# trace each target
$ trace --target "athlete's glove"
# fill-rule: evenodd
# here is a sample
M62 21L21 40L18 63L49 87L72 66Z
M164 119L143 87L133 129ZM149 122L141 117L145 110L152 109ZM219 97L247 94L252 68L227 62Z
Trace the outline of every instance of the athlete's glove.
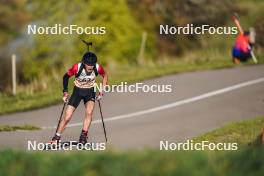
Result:
M64 92L63 95L63 100L66 104L68 102L68 98L69 96L68 92Z
M98 92L100 93L96 96L96 100L98 100L102 99L103 95L103 92Z

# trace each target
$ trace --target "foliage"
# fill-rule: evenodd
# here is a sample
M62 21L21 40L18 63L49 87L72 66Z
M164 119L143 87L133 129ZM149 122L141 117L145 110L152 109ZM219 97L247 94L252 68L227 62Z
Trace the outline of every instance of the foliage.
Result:
M30 13L27 12L26 7L26 1L24 0L1 0L0 3L0 16L1 14L0 23L0 91L5 89L10 85L11 71L10 58L9 54L11 51L14 52L15 44L12 45L8 43L19 37L22 33L22 29L25 24L30 20ZM20 69L17 70L20 71Z
M0 16L1 14L0 23L0 46L2 46L8 42L9 40L13 39L18 36L18 35L21 31L20 30L29 19L30 18L30 14L26 11L26 1L24 0L4 0L0 1Z
M264 16L262 13L262 15L258 17L255 23L256 36L256 45L261 47L264 48Z
M65 72L68 67L77 62L79 62L87 47L81 42L81 39L92 41L94 46L92 49L97 55L101 64L106 65L113 63L125 64L126 63L136 63L136 55L138 54L141 40L141 31L140 26L135 22L130 14L125 1L121 0L110 1L106 0L100 1L92 0L88 1L84 0L80 0L76 1L31 1L32 8L29 10L35 14L33 24L36 24L40 26L53 26L56 24L60 24L63 26L67 26L71 24L84 27L90 26L97 27L106 27L106 35L88 35L84 34L79 36L77 35L37 35L33 36L34 40L34 45L28 52L24 53L25 62L24 67L24 75L27 80L32 80L36 78L40 78L44 75L49 74L49 70L52 68L60 73Z
M165 1L153 0L128 0L129 5L133 14L137 17L138 21L149 31L153 31L152 34L155 35L155 41L158 49L163 53L174 55L178 55L195 48L201 47L201 41L198 35L168 35L160 37L159 32L159 28L160 24L172 26L186 26L186 24L194 24L194 26L199 26L207 24L212 26L216 26L225 25L230 18L229 17L233 10L236 6L236 1L232 0L217 1L211 0L188 1L184 0L169 0Z

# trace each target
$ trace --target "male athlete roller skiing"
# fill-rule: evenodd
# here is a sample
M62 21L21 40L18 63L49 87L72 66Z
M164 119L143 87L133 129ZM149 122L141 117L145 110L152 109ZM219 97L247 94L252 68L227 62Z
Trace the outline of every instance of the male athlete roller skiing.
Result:
M88 130L92 121L92 117L96 99L101 99L103 95L102 90L96 98L95 89L95 84L96 76L99 75L103 77L102 84L104 88L107 85L108 77L102 66L97 63L97 56L92 52L87 52L83 55L82 62L73 65L63 77L63 100L65 103L68 102L64 116L60 122L57 130L55 135L52 139L51 144L56 144L60 142L61 136L67 124L70 120L75 110L78 106L82 99L85 106L85 116L82 129L79 140L79 143L83 144L87 143ZM73 92L69 99L68 86L68 82L70 77L75 76Z

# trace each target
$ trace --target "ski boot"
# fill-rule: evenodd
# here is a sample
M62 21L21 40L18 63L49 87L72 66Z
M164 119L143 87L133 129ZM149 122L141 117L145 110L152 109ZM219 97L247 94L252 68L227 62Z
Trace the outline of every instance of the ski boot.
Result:
M79 140L79 143L86 144L87 142L87 137L88 131L86 131L82 130Z
M50 144L59 144L61 136L55 135L49 143Z

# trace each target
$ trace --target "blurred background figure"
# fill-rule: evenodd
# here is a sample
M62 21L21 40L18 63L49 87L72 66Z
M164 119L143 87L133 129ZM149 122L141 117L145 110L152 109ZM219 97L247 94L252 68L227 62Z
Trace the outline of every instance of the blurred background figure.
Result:
M248 47L249 43L250 45L249 38L249 32L247 31L242 34L238 35L236 39L235 44L232 51L233 61L234 63L239 64L240 64L241 61L244 62L248 60L251 56L250 53L250 49Z
M240 62L244 62L249 61L247 60L251 58L251 54L250 52L252 49L255 42L255 33L254 28L250 28L250 30L239 34L236 39L235 43L232 50L233 62L237 64L240 64Z

